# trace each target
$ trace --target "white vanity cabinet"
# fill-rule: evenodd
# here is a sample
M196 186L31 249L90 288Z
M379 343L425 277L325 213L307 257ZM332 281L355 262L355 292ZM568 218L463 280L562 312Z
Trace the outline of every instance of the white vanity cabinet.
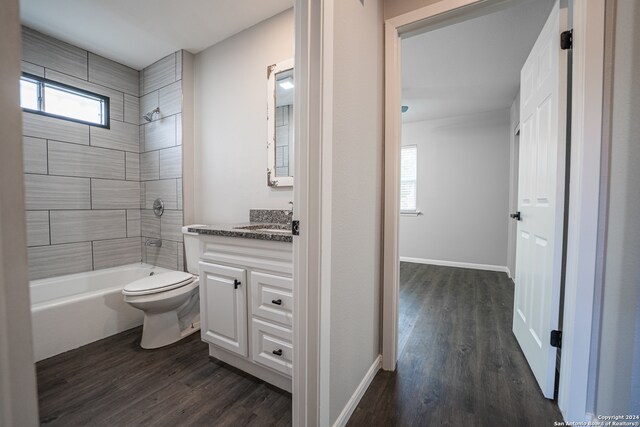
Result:
M209 344L209 354L214 357L288 391L291 391L292 359L293 355L292 334L293 283L292 276L292 243L284 242L200 234L200 260L199 264L200 278L201 338Z

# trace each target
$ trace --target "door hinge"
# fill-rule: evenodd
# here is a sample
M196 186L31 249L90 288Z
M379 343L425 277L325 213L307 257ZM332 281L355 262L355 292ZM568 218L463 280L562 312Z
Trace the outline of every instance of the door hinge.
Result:
M562 342L562 331L556 330L552 330L550 336L550 345L557 348L561 348Z
M563 31L560 36L560 46L562 50L565 50L572 49L573 39L573 30L566 30L568 31Z
M293 220L292 223L291 232L292 230L292 235L298 236L299 234L300 221L298 220Z

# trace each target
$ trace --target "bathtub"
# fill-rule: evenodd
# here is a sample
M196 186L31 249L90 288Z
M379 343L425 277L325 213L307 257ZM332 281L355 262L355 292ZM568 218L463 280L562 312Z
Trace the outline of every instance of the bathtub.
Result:
M141 325L143 321L143 312L133 308L124 302L121 291L127 283L150 275L170 271L166 269L141 263L39 280L31 281L30 287L33 339L35 362L76 348L126 330Z

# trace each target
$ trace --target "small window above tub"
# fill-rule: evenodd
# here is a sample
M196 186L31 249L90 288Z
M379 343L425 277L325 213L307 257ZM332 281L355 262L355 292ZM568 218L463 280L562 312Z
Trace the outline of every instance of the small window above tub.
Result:
M109 128L109 97L101 95L78 88L28 74L23 74L20 80L20 103L23 110L32 113L44 115L70 121L92 125L100 127Z

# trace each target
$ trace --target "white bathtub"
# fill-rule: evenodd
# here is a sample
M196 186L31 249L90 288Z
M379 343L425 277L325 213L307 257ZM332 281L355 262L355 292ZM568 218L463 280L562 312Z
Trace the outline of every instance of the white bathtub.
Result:
M124 302L121 291L127 283L150 275L170 271L162 268L140 263L53 278L30 281L30 288L33 338L35 361L39 361L140 325L143 320L143 312L133 308Z

